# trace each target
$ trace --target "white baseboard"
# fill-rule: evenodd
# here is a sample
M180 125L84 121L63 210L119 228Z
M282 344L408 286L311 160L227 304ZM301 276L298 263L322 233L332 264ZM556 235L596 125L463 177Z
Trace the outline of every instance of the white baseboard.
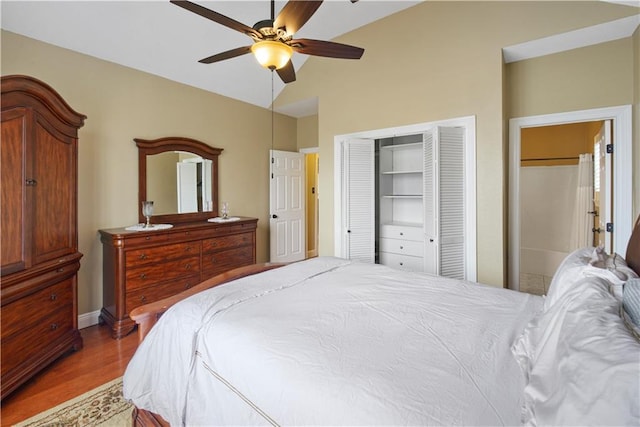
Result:
M78 316L78 329L81 329L96 325L99 323L100 310L96 311L82 314Z

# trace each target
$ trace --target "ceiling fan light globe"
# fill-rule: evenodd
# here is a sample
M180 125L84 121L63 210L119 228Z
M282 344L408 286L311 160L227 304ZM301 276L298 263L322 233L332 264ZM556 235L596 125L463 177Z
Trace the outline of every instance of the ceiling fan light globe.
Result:
M264 40L255 43L251 46L251 50L260 65L267 69L274 70L284 67L289 61L294 50L286 44L281 42L268 40Z

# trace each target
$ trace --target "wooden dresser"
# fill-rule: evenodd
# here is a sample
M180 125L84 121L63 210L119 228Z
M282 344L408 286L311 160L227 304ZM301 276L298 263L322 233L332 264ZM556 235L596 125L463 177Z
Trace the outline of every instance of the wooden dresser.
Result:
M1 295L1 394L3 398L64 353L82 348L82 339L77 328L77 273L82 255L78 252L77 235L77 157L78 129L83 126L86 117L76 112L47 84L28 76L4 76L2 80L1 170Z
M123 228L100 230L103 247L103 307L101 311L101 320L110 326L113 338L120 338L131 332L135 325L128 315L136 307L176 294L208 278L237 267L254 264L256 260L256 238L257 218L242 218L238 221L223 223L200 222L177 224L171 229L150 231L128 231Z

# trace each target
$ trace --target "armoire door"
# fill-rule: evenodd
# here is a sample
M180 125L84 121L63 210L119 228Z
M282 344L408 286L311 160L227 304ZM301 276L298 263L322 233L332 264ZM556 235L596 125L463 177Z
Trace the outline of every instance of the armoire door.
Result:
M35 264L54 259L77 251L77 233L76 229L77 219L77 156L76 139L65 135L51 125L41 116L37 115L34 127L32 176L26 178L32 180L30 187L33 191L33 259Z
M0 241L1 246L0 251L2 275L8 274L23 270L28 267L30 262L30 248L29 241L24 234L30 231L26 225L29 221L26 207L27 199L27 189L25 178L27 176L26 165L24 161L27 142L26 136L29 110L23 107L2 111L1 138L0 170L1 186L1 211L0 233L2 237Z

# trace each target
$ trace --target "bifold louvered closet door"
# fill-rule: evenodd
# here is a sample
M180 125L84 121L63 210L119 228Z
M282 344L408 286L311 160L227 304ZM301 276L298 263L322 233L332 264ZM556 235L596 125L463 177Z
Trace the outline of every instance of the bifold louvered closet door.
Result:
M425 271L448 277L465 279L465 204L464 127L437 127L424 136L424 195L423 199L425 243Z
M375 211L374 204L375 184L374 141L369 139L352 139L343 143L343 149L341 167L341 174L343 178L343 204L346 208L342 219L344 231L343 236L343 247L346 251L346 257L350 259L373 263L374 259L375 235L374 231L375 223Z

